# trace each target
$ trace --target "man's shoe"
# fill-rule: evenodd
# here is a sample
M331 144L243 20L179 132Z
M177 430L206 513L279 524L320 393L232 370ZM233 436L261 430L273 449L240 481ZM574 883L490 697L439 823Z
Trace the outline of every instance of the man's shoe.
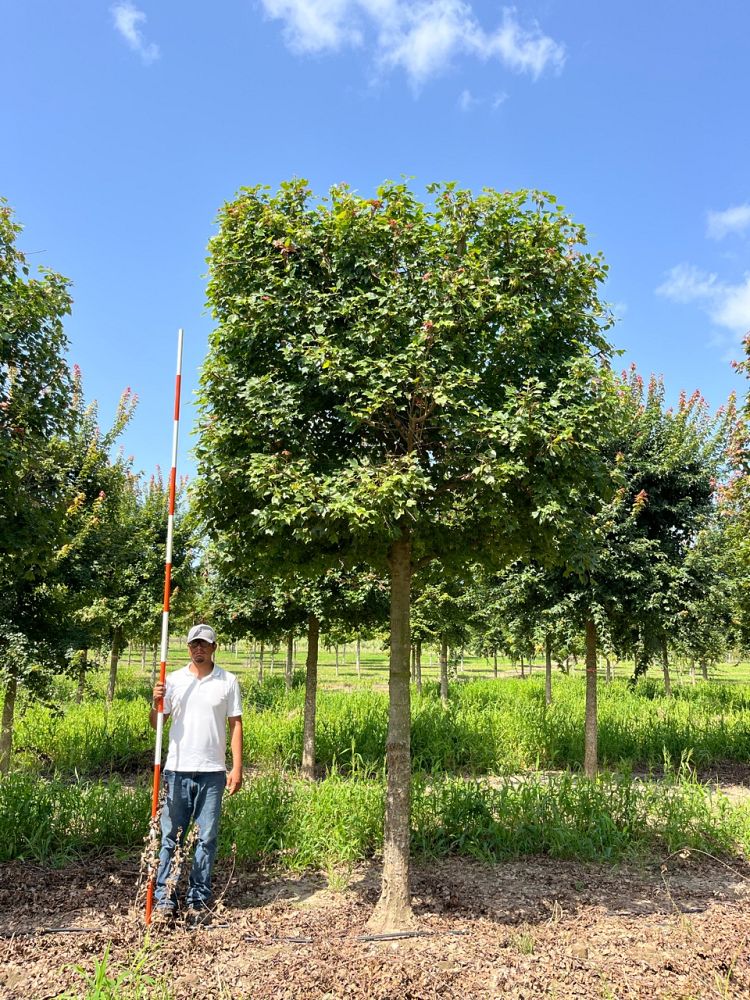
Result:
M205 908L201 908L189 907L185 913L185 922L188 928L196 928L201 926L205 926L211 923L212 917L211 909Z
M151 925L155 927L165 928L173 926L175 921L175 913L174 909L166 907L158 907L153 910L151 917Z

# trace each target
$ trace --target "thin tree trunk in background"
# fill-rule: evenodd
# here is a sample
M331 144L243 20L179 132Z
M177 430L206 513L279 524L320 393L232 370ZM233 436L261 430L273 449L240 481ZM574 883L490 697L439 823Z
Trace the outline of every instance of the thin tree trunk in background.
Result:
M17 692L17 679L10 676L6 683L4 697L2 720L0 727L0 774L7 775L10 769L14 723L14 715Z
M121 646L122 638L122 630L118 625L113 632L112 644L110 656L110 662L108 683L106 699L107 705L113 704L117 677L117 672Z
M410 635L411 540L406 536L392 543L389 553L390 584L391 592L389 694L389 721L387 743L387 789L384 825L383 868L381 895L368 924L369 930L379 933L413 929L416 924L411 907L409 871L410 855L410 814L411 794L409 657Z
M287 690L291 690L293 683L294 657L294 634L291 630L287 635L287 651L285 669L285 686Z
M335 674L337 678L339 675L339 647L338 643L335 643Z
M416 671L417 690L421 695L422 691L422 640L418 638L414 645L414 667Z
M709 678L708 673L708 666L706 660L700 660L700 666L703 680L708 681Z
M250 648L249 662L248 666L250 671L252 671L256 652L256 643L254 639Z
M498 677L498 665L497 648L493 646L493 662L494 678L497 679Z
M128 658L127 662L128 666L130 666L132 661L132 642L128 642Z
M586 655L585 659L586 673L585 726L585 738L584 771L588 778L596 778L598 767L598 745L597 702L597 635L595 622L589 618L586 623Z
M415 644L412 644L410 652L411 662L411 667L410 674L411 682L416 682L416 649Z
M548 634L545 639L545 703L549 706L552 702L552 643L551 638Z
M76 703L80 705L83 701L85 689L85 683L87 668L87 649L81 650L81 657L78 668L78 681L76 695Z
M357 636L356 643L356 663L357 677L360 678L361 676L361 640L359 636Z
M521 678L525 678L524 665L524 658L521 654L520 659Z
M319 622L313 614L308 618L307 643L306 676L303 740L303 752L301 774L307 779L314 780L316 759L315 750L317 673L318 665L319 639Z
M665 694L668 698L672 698L672 694L668 654L668 649L666 639L662 639L662 665L665 689Z
M462 674L464 671L464 651L462 647L460 654L460 670Z
M141 668L143 673L145 674L146 670L147 646L145 642L142 644L141 657Z
M258 680L262 685L264 678L264 656L265 644L264 640L261 640L260 644L259 659Z
M609 657L605 657L606 673L605 678L606 676L606 683L610 684L612 680L611 662Z
M446 636L442 636L441 639L439 660L440 680L440 695L442 704L447 707L448 701L448 644Z
M270 651L270 659L269 670L272 675L274 671L274 655L277 647L272 641Z

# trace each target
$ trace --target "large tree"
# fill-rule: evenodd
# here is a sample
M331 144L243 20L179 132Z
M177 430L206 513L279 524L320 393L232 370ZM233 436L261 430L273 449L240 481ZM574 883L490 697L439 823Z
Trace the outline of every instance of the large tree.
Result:
M460 568L472 559L502 563L528 553L543 559L566 559L557 537L573 538L583 500L606 479L595 443L598 428L607 418L609 399L601 390L608 346L602 332L607 320L596 294L605 266L583 248L585 233L549 196L529 192L472 194L449 185L431 185L429 205L422 204L405 185L387 184L368 200L341 186L316 203L304 182L294 180L272 195L264 188L246 189L221 211L219 232L211 241L209 300L217 323L202 379L202 433L198 451L202 481L197 498L210 530L232 538L241 557L260 539L284 561L292 538L351 563L364 560L390 578L390 693L383 885L371 927L398 928L413 924L409 890L410 772L409 614L411 579L415 563L438 557L448 566Z

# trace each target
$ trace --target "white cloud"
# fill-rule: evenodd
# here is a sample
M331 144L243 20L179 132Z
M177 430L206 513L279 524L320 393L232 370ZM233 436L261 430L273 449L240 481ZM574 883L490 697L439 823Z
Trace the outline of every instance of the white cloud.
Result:
M740 282L735 284L720 281L716 274L709 273L687 264L680 264L670 270L664 283L656 289L657 293L674 301L682 303L700 302L713 323L743 337L750 329L750 273L746 274Z
M718 241L730 233L741 233L750 227L750 204L746 203L719 212L709 211L707 218L707 236Z
M742 335L750 332L750 274L747 274L741 284L724 286L722 293L715 304L712 317L717 324Z
M535 80L546 70L561 71L565 60L565 47L543 33L536 23L522 28L514 8L505 8L500 25L493 31L485 31L478 21L470 4L464 0L261 0L268 16L282 21L285 39L292 50L322 52L367 44L372 50L375 63L382 68L402 68L415 85L444 70L459 56L471 56L482 60L497 59L511 71L528 74Z
M710 299L716 294L719 287L717 275L707 273L692 265L683 263L674 267L668 272L666 280L656 290L657 294L681 303L686 303L702 299Z
M143 37L140 26L147 20L146 14L127 0L113 4L111 11L116 29L125 40L131 49L139 54L144 64L150 64L160 57L159 46L154 43L147 43Z
M497 110L508 100L509 96L506 92L500 92L495 95L492 101L492 109Z
M297 52L318 52L328 50L337 50L345 46L355 46L361 43L361 34L351 16L351 0L262 0L264 8L270 17L284 21L284 37L290 48Z
M460 93L458 104L461 111L468 112L480 103L479 99L473 96L470 90L465 89Z

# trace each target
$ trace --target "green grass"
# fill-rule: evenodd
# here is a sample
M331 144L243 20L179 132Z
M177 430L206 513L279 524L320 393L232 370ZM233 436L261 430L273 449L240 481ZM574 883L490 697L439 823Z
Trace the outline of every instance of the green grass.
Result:
M448 707L440 703L436 681L425 682L422 695L412 692L412 754L414 769L432 772L513 773L539 769L580 769L583 758L584 680L580 677L555 676L553 705L546 707L542 675L525 679L475 680L452 683ZM728 762L750 764L750 685L707 683L675 685L673 698L665 699L661 682L649 676L631 690L623 678L599 686L599 757L604 767L661 769L665 759L674 767L688 757L695 766L703 768ZM141 675L123 672L119 696L108 713L100 696L81 705L65 704L67 682L61 681L55 698L64 711L30 703L18 714L14 744L14 765L37 773L95 777L144 773L150 769L154 735L148 725L148 684ZM387 727L387 692L364 684L352 691L322 687L318 694L317 759L322 766L347 771L354 766L376 772L383 764ZM279 672L259 684L254 676L240 675L243 689L246 764L296 768L301 761L304 695L303 674L297 670L293 689L288 693Z
M498 779L491 784L458 778L417 776L413 784L412 841L416 853L434 857L460 855L491 861L534 855L604 861L665 855L682 848L694 848L725 856L746 854L750 848L750 804L736 806L685 775L668 777L664 782L642 783L625 776L606 775L595 782L569 773L548 778ZM384 776L346 778L336 774L318 783L305 782L283 772L267 772L226 802L220 840L220 853L227 856L233 848L240 860L259 863L276 863L293 870L312 868L329 869L377 854L382 846ZM16 773L0 781L0 860L19 858L58 863L107 847L141 849L150 814L148 788L130 789L116 783L66 783Z
M171 1000L173 993L165 977L155 977L146 970L153 962L157 949L148 938L145 943L130 956L130 962L114 970L111 960L111 941L107 944L101 959L94 959L93 967L91 971L81 966L76 966L76 971L81 978L85 994L65 992L57 996L56 1000L76 1000L82 996L85 1000Z
M150 813L150 791L145 785L131 790L115 780L107 783L78 782L72 783L59 780L47 780L16 771L0 781L0 862L20 858L63 866L74 858L91 851L109 848L130 848L142 842L147 830Z

